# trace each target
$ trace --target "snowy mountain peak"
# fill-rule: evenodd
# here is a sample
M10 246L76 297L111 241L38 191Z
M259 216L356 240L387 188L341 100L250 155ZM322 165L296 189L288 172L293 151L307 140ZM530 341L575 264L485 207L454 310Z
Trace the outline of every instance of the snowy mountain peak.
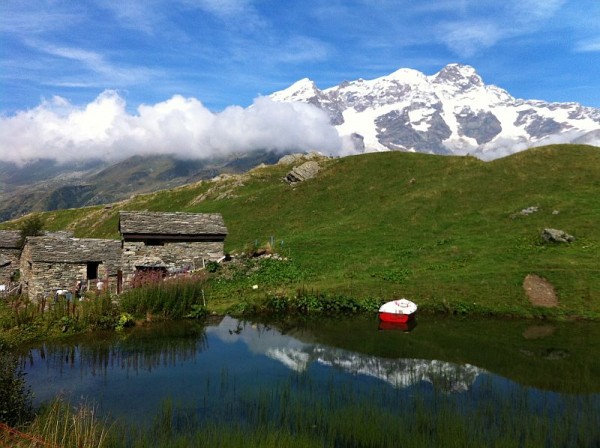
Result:
M413 69L406 68L402 68L386 76L378 79L383 80L392 80L399 81L406 84L417 84L422 83L427 81L427 77L421 72Z
M308 78L303 78L293 84L288 88L271 95L271 98L276 101L304 101L314 96L320 92L313 81Z
M474 68L468 65L455 64L449 64L433 76L433 82L452 84L463 84L468 83L477 86L483 86L483 81Z
M340 85L321 90L310 80L304 79L295 83L287 89L272 94L271 98L276 101L309 103L325 111L341 136L351 138L359 152L398 150L457 155L472 154L485 159L492 159L543 144L583 141L600 146L600 109L584 107L576 103L554 103L517 99L501 88L486 84L472 66L458 64L449 64L430 77L416 70L402 68L388 75L370 80L343 81Z

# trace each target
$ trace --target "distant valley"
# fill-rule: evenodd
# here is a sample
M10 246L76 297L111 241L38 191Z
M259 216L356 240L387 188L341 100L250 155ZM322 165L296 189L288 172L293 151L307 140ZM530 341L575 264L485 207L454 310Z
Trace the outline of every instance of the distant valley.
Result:
M0 162L0 221L6 221L34 211L47 211L111 203L126 199L135 194L144 193L171 188L205 179L209 179L222 173L241 173L261 163L273 163L281 156L268 152L257 152L251 154L232 156L218 160L181 160L169 155L151 156L134 156L114 164L98 161L81 164L58 164L51 160L43 160L20 167L14 164Z

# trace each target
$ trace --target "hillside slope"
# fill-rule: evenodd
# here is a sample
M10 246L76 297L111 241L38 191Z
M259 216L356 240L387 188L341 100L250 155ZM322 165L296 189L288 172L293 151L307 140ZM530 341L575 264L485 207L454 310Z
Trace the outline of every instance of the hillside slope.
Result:
M258 151L253 153L206 160L180 160L171 155L133 156L111 165L99 161L83 164L60 165L51 160L43 160L21 167L14 164L0 162L0 221L8 220L32 212L47 211L110 203L127 198L134 194L145 193L179 186L202 179L209 179L221 173L241 173L263 162L271 163L279 159L278 155L265 151Z
M48 213L48 227L73 229L78 236L117 237L117 210L222 212L230 232L225 246L228 251L240 251L246 246L273 240L278 251L290 257L304 274L301 283L285 286L361 296L393 297L406 296L433 307L465 311L495 312L535 315L539 313L529 303L522 289L523 278L531 272L545 277L556 287L560 302L558 313L600 318L600 150L594 146L558 145L533 149L491 162L484 162L472 157L453 157L395 152L377 153L322 161L318 178L291 186L281 180L291 167L278 165L255 169L245 175L226 177L214 182L206 181L173 190L138 196L108 208L77 209ZM540 232L547 227L561 229L575 236L576 242L562 245L542 243ZM527 207L537 207L537 213L521 214Z

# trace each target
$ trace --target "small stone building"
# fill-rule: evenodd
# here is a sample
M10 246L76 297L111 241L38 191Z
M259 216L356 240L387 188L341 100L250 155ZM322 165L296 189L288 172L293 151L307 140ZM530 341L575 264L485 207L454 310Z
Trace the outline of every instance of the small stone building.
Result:
M219 260L224 254L224 241L228 231L220 214L187 213L177 212L168 213L160 212L120 212L119 221L119 227L122 237L122 245L123 251L122 262L124 279L126 283L132 280L137 272L142 271L156 270L165 274L183 272L203 267L207 261Z
M20 264L22 292L32 299L38 299L50 296L60 289L74 291L76 284L80 280L92 290L99 280L108 281L107 287L116 292L118 273L121 268L121 244L118 240L69 238L56 236L39 236L27 238L20 259Z
M19 243L20 239L20 231L16 230L0 230L0 285L5 285L5 287L9 284L13 275L19 268L19 258L21 250Z

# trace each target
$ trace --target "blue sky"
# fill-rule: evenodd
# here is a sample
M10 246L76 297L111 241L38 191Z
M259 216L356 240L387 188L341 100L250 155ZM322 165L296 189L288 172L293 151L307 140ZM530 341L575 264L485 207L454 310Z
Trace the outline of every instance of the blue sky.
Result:
M0 0L0 152L5 160L22 164L45 156L64 162L98 157L113 161L135 154L176 153L182 157L197 158L263 149L279 151L316 149L342 155L352 150L331 126L325 113L305 105L274 104L264 97L303 78L311 78L322 89L360 78L373 79L403 68L413 68L432 75L451 62L473 65L487 84L496 84L518 98L564 102L571 101L600 108L600 0L591 0L205 0Z
M108 88L118 91L132 111L140 104L154 104L178 94L200 100L209 110L218 111L230 105L248 106L259 95L267 95L307 76L322 89L347 80L378 77L407 66L431 75L451 61L474 65L486 83L496 84L517 97L553 101L573 101L600 108L600 1L596 0L368 0L329 1L237 0L147 0L23 1L3 0L0 4L0 112L5 116L38 106L42 100L58 95L75 104L87 104Z

